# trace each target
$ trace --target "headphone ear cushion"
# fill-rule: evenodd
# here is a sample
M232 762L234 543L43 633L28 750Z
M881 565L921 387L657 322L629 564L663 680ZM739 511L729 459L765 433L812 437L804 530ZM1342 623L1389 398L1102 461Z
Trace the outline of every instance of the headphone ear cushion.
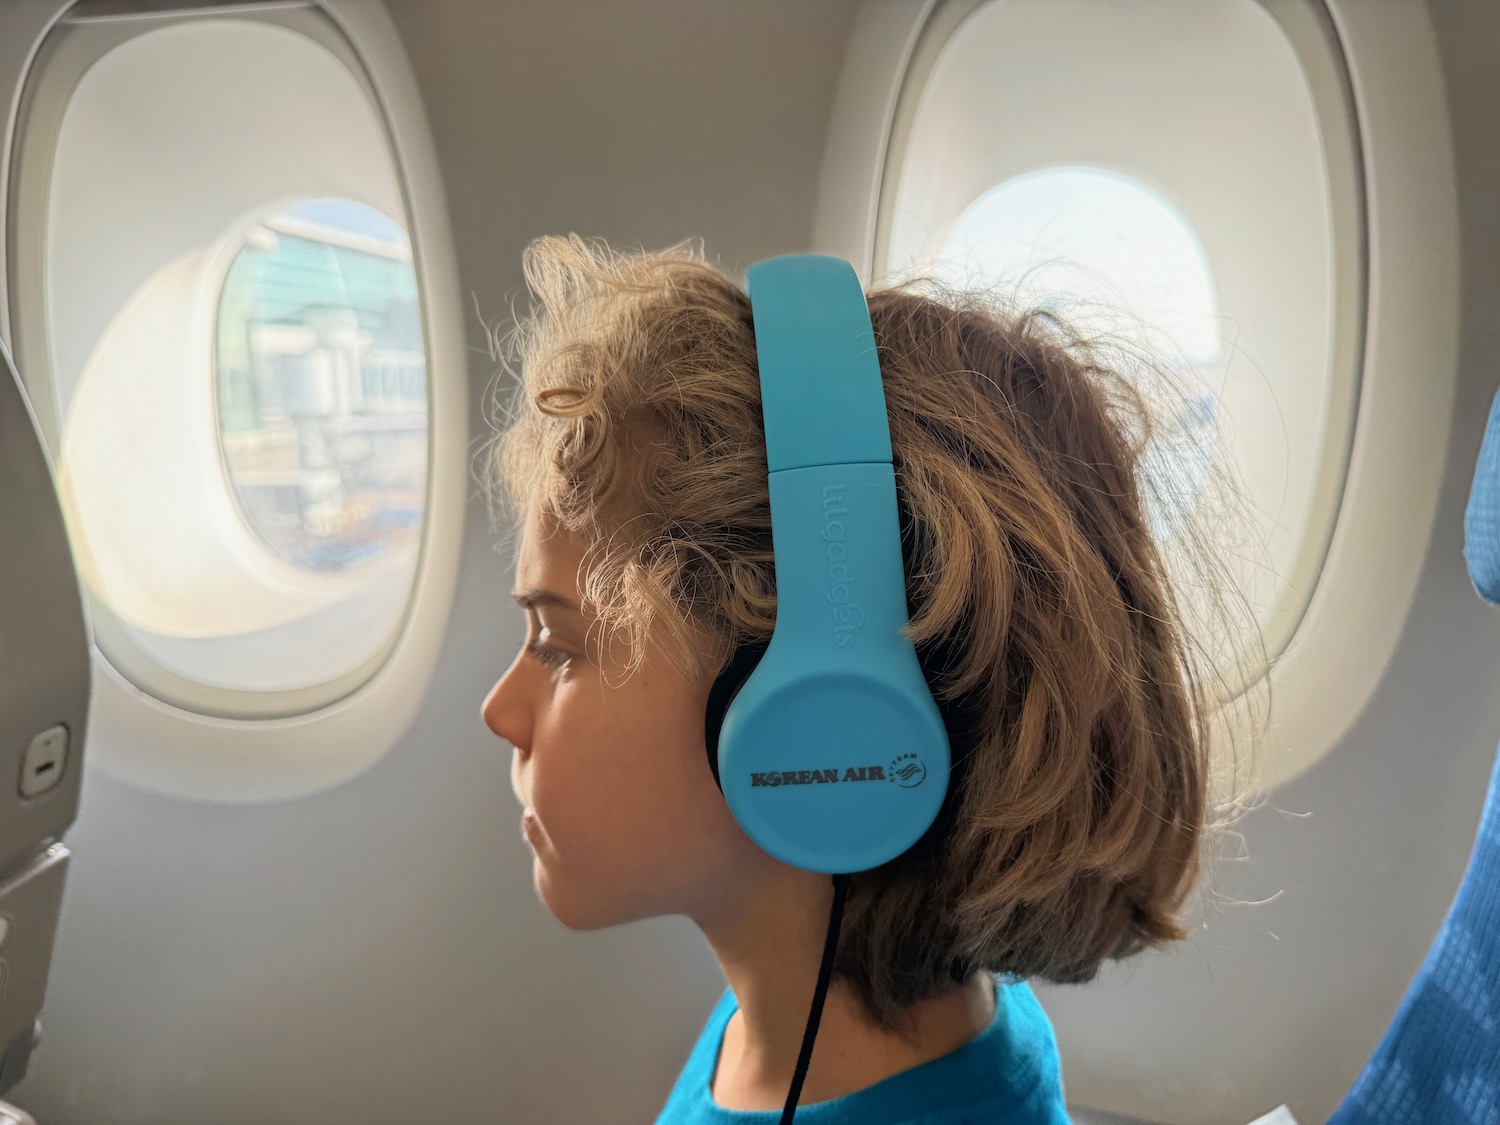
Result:
M760 662L769 647L770 640L757 640L744 643L737 648L726 666L716 679L708 698L705 719L705 743L709 765L717 786L723 791L719 763L719 737L729 706Z

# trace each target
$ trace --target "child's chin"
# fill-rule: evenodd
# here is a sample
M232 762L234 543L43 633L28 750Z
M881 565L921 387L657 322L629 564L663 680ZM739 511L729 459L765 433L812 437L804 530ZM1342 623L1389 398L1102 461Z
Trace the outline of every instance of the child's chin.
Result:
M556 920L569 930L580 932L592 931L619 925L635 919L605 903L569 891L554 884L543 871L538 870L537 890L544 904Z
M556 920L569 930L577 932L593 931L620 925L634 919L630 917L576 908L576 904L568 904L570 908L562 909L549 903L548 908Z

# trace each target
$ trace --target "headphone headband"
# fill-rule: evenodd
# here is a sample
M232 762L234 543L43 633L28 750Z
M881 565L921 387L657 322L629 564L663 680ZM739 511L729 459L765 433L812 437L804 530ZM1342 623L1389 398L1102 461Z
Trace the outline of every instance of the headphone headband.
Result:
M888 417L876 346L866 301L852 265L840 258L816 255L797 255L758 262L747 270L747 286L753 309L769 473L817 465L892 462Z

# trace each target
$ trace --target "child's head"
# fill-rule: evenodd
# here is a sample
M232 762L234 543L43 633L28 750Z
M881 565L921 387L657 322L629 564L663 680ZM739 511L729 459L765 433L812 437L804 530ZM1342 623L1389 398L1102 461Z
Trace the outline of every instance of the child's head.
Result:
M853 877L834 968L879 1027L898 1029L902 1012L984 969L1063 982L1092 979L1102 962L1187 936L1176 916L1196 878L1209 794L1205 702L1158 549L1149 533L1136 466L1150 425L1142 397L1044 313L998 314L974 296L941 302L906 288L867 294L887 402L905 555L911 638L948 728L954 763L949 795L932 829L905 855ZM495 447L492 477L522 534L516 589L544 585L581 605L581 612L536 610L531 636L572 656L566 666L523 653L485 702L485 721L517 748L516 789L537 811L538 880L550 908L567 924L583 929L676 912L706 923L791 870L760 851L738 827L713 781L703 742L707 692L738 644L769 638L777 617L765 453L751 307L742 289L686 244L658 254L622 255L574 237L540 239L527 250L524 268L540 306L515 334L522 386Z

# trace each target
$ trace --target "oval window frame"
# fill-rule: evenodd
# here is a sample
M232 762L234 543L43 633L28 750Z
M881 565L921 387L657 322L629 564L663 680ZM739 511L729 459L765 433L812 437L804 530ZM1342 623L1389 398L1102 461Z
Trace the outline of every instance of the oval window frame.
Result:
M3 305L20 367L50 450L58 449L59 429L50 381L45 294L39 283L46 256L45 229L53 151L72 92L90 67L116 47L170 21L232 20L258 22L295 32L330 53L364 91L400 186L418 281L428 362L429 428L426 524L408 603L384 650L331 685L278 693L235 693L228 708L220 690L173 677L138 649L117 617L89 595L94 675L92 765L124 781L165 795L230 803L251 803L304 796L335 786L366 770L394 747L414 720L435 671L456 585L465 516L466 463L462 457L438 458L436 450L467 448L469 406L456 254L435 148L418 89L393 22L380 6L331 0L323 5L107 15L60 14L38 38L30 54L10 148L3 204L11 262ZM188 686L175 700L160 698L167 676Z
M1280 652L1267 675L1247 684L1213 716L1220 735L1263 744L1254 782L1268 792L1311 769L1346 735L1373 695L1396 646L1417 586L1436 515L1455 387L1459 286L1451 138L1441 108L1428 103L1438 62L1424 45L1421 76L1359 89L1339 14L1320 0L1255 0L1286 37L1306 77L1324 147L1335 258L1333 363L1344 365L1346 434L1337 482L1325 481L1326 541L1304 607L1280 644L1272 637L1267 652ZM944 45L965 20L990 0L929 0L917 11L881 5L860 11L838 80L814 223L814 248L851 259L867 284L887 255L883 240L916 104ZM1417 448L1429 454L1419 459L1383 456L1387 450ZM1371 264L1398 261L1406 268L1382 270L1373 285ZM1246 779L1217 779L1230 790ZM1409 376L1417 369L1425 374L1420 387ZM1269 716L1259 704L1269 690Z

